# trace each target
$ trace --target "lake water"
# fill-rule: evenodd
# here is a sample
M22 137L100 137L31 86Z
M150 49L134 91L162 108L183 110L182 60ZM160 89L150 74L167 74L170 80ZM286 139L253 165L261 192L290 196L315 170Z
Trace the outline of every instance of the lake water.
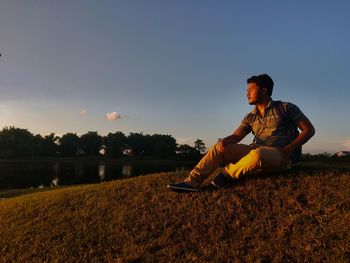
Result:
M0 162L0 190L31 188L53 187L57 186L81 184L95 183L124 178L128 178L152 173L165 172L179 172L193 168L193 164L174 162L156 162L146 161L129 163L125 163L109 161L89 160L76 161L54 160L46 161L22 161Z

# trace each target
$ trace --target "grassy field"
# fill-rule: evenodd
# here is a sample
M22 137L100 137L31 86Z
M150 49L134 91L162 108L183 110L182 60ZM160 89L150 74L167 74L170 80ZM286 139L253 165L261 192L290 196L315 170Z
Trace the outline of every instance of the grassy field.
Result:
M233 187L216 191L210 185L210 180L206 181L201 193L181 194L168 191L165 184L178 181L185 177L184 173L163 173L93 185L76 186L36 193L30 193L0 201L0 262L86 262L215 262L350 262L350 170L347 164L309 162L298 166L287 173L283 174L244 178L237 181Z

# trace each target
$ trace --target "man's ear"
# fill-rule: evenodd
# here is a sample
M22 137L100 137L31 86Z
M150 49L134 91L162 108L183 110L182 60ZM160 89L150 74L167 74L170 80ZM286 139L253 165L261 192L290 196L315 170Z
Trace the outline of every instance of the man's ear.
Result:
M263 87L262 90L267 97L268 97L267 91L268 92L266 87Z

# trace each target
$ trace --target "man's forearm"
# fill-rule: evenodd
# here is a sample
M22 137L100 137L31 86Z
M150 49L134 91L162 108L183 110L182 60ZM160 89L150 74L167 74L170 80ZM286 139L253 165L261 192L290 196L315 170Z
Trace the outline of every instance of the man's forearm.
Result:
M304 130L299 134L297 138L290 143L291 144L286 145L286 147L293 151L294 150L298 148L304 144L315 134L315 130L313 129L309 129L311 130Z
M233 134L231 135L230 135L226 137L223 139L225 143L225 144L232 143L237 143L242 140L237 136L238 135Z

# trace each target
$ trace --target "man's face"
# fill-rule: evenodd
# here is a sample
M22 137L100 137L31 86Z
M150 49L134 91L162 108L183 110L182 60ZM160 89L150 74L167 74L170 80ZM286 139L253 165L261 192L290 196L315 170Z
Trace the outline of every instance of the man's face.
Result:
M250 105L254 105L265 100L267 96L267 92L266 88L262 88L256 85L258 84L255 83L249 83L248 85L247 92L247 96L248 102Z

